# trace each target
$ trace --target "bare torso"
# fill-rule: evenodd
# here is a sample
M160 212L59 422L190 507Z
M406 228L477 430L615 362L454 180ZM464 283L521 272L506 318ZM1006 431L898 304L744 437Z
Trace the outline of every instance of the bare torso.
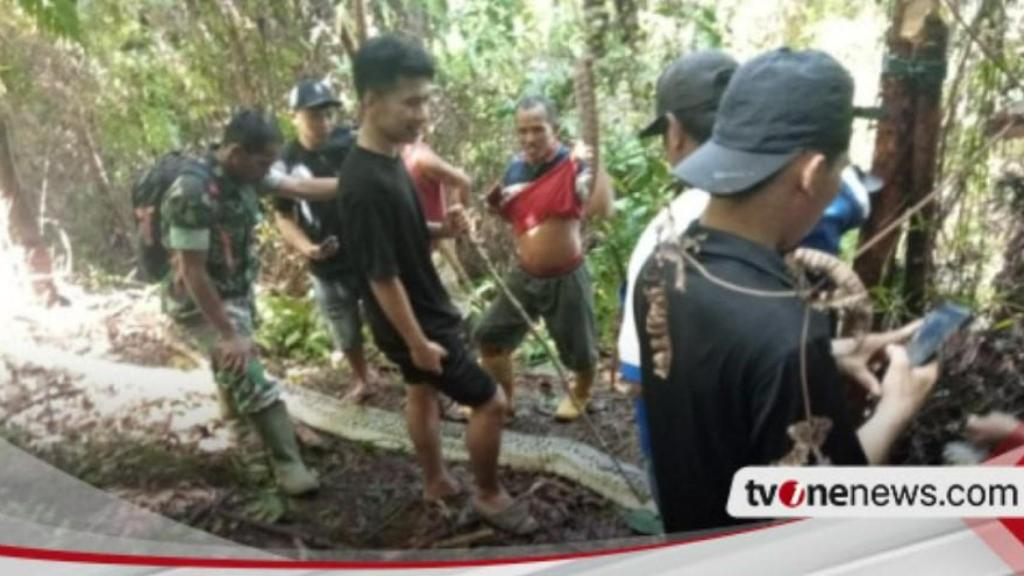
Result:
M582 258L581 225L579 219L549 218L538 225L523 233L516 236L516 243L520 266L532 276L547 277L563 274Z

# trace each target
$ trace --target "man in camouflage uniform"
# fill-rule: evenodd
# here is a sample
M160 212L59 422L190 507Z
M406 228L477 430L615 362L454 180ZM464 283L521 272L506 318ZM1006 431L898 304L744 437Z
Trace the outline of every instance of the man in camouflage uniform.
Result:
M163 309L194 345L210 357L221 403L249 420L269 450L279 487L288 495L298 495L318 489L318 480L303 464L293 428L276 382L268 377L253 348L254 313L253 286L258 274L258 260L253 239L254 229L261 217L258 195L261 188L286 189L280 176L267 173L279 150L282 137L274 124L259 113L247 111L236 114L228 125L221 146L201 160L203 170L185 170L167 192L161 208L163 243L171 253L171 271L163 285Z

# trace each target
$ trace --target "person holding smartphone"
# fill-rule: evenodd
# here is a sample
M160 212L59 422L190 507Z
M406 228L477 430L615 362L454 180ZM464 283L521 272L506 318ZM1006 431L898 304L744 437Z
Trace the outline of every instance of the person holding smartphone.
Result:
M696 264L681 267L668 258L650 257L640 272L641 284L632 304L640 340L641 386L647 411L659 509L667 533L720 527L741 522L727 514L726 505L733 474L745 466L801 463L800 450L818 450L835 466L885 463L893 443L917 411L937 379L937 365L912 367L906 348L897 344L913 335L916 324L888 334L867 335L861 340L833 341L827 315L812 311L796 293L797 283L783 257L802 242L839 191L853 124L853 79L845 68L824 52L781 49L761 55L736 69L721 99L711 138L672 170L677 179L711 194L701 218L689 226L679 241ZM840 376L847 375L880 397L872 416L860 427L854 426ZM871 362L884 354L890 362L881 382L871 370ZM796 438L800 422L815 431L813 443ZM666 372L654 354L664 359L663 343L670 347ZM653 304L662 298L661 314Z
M344 399L361 402L374 392L374 383L365 357L358 281L348 253L340 244L341 230L336 198L322 201L310 201L278 198L274 200L276 225L284 240L308 259L310 272L319 308L326 319L336 347L347 359L353 374L353 386ZM296 85L289 96L297 137L286 145L277 167L281 171L300 178L335 178L354 143L354 132L346 126L332 126L334 115L341 104L329 87L320 80L303 80Z

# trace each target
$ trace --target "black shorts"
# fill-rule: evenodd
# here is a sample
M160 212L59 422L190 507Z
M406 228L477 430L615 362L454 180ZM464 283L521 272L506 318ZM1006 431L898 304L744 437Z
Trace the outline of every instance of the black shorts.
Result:
M440 375L423 371L415 367L407 350L396 352L385 351L385 356L399 367L406 383L410 385L430 385L460 404L472 407L479 407L492 399L496 392L496 383L480 366L460 333L442 337L435 337L431 339L444 347L449 354L442 361L443 371Z

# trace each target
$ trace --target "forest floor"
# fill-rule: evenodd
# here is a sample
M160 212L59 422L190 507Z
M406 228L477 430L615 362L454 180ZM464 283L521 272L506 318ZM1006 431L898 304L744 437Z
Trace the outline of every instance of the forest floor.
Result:
M189 361L159 336L157 310L138 296L81 295L75 313L14 313L8 324L12 346L0 350L0 435L70 474L137 505L240 544L300 557L317 550L407 550L551 544L589 543L632 536L621 509L595 493L562 478L502 469L502 479L512 494L526 496L543 529L530 536L516 537L487 528L474 514L467 495L443 508L423 504L418 467L410 456L340 439L299 425L306 462L319 473L324 487L312 497L286 498L275 491L268 466L253 435L218 420L211 391L185 385L171 402L164 388L178 385ZM518 415L508 428L536 435L559 435L597 445L583 421L562 425L551 418L561 394L551 372L540 368L519 375ZM603 376L590 415L618 458L640 465L630 399L613 391ZM82 358L106 362L84 372L97 374L124 367L139 371L139 395L152 394L152 398L127 408L99 405L119 401L112 389L106 398L83 393L82 377L59 367ZM347 392L348 378L344 368L290 366L276 362L271 369L292 381L338 397ZM404 394L397 373L384 364L377 364L381 388L368 404L393 411L401 410ZM455 463L450 470L467 487L472 479L465 463Z
M997 409L1020 417L1024 408L1024 327L1018 319L995 327L969 333L952 341L944 352L941 377L930 397L893 451L893 461L909 465L943 465L943 448L950 442L963 440L965 420L969 414L984 414Z

